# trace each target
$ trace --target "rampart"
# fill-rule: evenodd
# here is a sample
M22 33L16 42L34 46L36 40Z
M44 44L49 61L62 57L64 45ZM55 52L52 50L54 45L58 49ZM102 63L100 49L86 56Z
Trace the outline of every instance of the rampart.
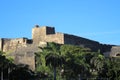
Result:
M34 53L38 51L38 46L42 45L42 46L48 42L54 42L60 44L65 44L78 45L78 46L90 48L92 51L96 51L100 50L103 53L107 54L107 57L111 55L109 54L115 54L119 52L120 48L118 49L119 48L115 49L113 45L100 44L99 42L91 40L81 37L80 37L73 35L55 32L55 28L54 27L50 27L46 26L40 27L37 24L32 30L32 39L22 38L9 39L5 38L1 38L0 41L0 50L5 52L10 54L8 55L11 56L16 60L14 60L16 64L21 63L28 64L33 71L35 68L35 58ZM116 51L118 52L115 52Z
M94 41L84 38L72 35L66 34L64 34L64 44L68 44L77 45L82 47L86 47L89 48L94 51L99 51L97 50L101 49L102 46L101 45L99 42Z

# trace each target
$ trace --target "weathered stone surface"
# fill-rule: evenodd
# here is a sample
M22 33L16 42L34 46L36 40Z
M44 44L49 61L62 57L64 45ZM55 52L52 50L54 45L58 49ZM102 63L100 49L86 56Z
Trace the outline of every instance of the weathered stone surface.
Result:
M47 45L47 42L55 42L61 44L69 44L76 45L89 48L94 51L98 51L99 50L106 55L109 56L110 51L112 53L110 54L115 54L117 51L117 53L120 52L120 48L113 47L112 45L107 45L101 44L98 42L94 41L84 38L68 34L60 33L55 33L55 29L52 27L45 26L41 27L40 28L37 24L32 30L32 39L22 38L11 39L3 38L0 39L0 50L4 51L5 52L9 53L9 55L14 57L15 61L16 64L21 63L28 64L32 70L35 70L35 58L34 53L38 51L38 46L43 46ZM105 53L106 52L108 53Z
M113 46L111 50L110 55L112 57L120 57L120 46Z
M0 51L2 51L2 39L0 39Z

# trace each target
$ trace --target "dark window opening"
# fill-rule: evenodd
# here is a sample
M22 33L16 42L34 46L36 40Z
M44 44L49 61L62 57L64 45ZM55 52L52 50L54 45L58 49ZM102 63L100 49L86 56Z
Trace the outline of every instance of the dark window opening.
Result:
M119 54L116 54L116 56L120 56L120 52Z

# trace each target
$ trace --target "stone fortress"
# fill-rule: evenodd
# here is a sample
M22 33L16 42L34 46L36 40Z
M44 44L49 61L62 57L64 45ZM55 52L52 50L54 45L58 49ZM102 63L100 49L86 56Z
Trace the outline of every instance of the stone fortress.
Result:
M14 62L17 64L19 63L24 64L28 64L32 70L35 70L35 57L34 53L37 52L38 52L39 48L37 47L47 44L47 42L54 42L60 44L65 44L78 45L78 46L90 48L92 51L96 51L100 50L102 54L103 52L106 57L115 57L120 56L120 46L110 45L105 44L101 44L98 42L91 40L85 38L72 35L68 34L61 33L57 33L56 34L55 29L54 27L50 27L46 26L39 27L39 25L36 25L32 30L32 39L24 38L17 38L13 39L3 38L0 39L0 50L7 53L8 54L14 58Z

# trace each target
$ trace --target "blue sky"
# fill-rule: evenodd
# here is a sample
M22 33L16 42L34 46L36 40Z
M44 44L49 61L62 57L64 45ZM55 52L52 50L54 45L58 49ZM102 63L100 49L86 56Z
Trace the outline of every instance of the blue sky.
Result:
M97 41L98 41L101 43L111 44L115 44L120 45L120 36L119 38L120 32L120 0L0 0L0 38L13 38L26 37L31 38L31 30L34 26L34 25L38 24L41 26L50 26L55 27L56 31L59 32L72 34L76 35L90 39Z

